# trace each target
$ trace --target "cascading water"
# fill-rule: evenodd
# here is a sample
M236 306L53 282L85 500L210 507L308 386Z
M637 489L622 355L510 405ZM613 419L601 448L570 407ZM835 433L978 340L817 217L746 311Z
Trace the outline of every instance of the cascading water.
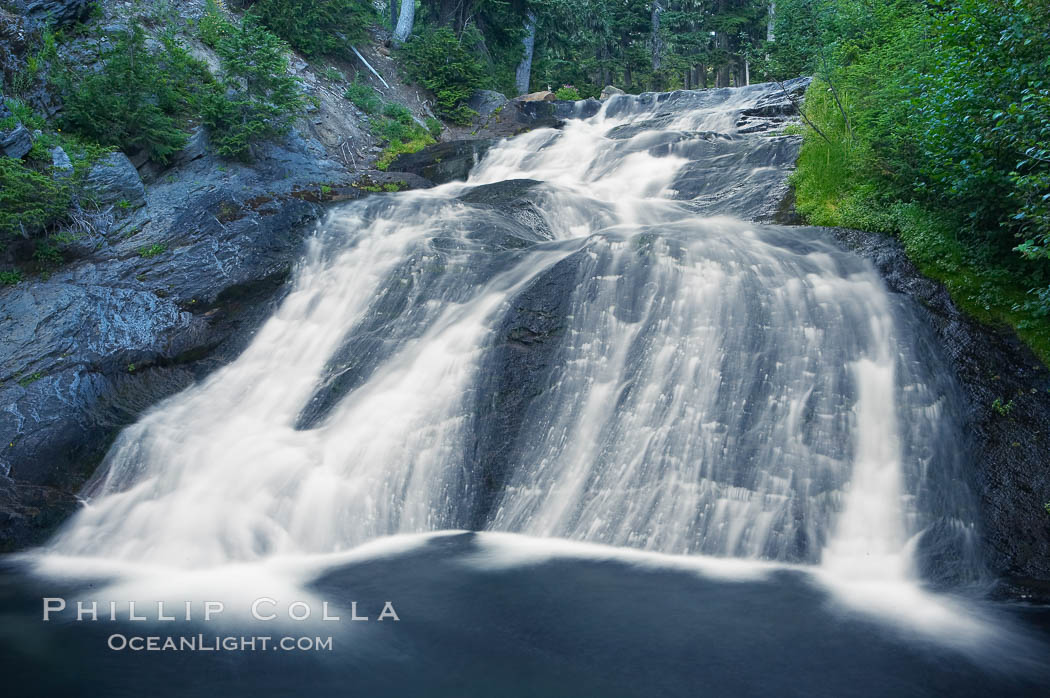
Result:
M938 518L966 521L965 493L929 497L932 480L955 478L961 440L909 309L890 296L870 265L826 242L817 230L750 223L776 209L800 139L777 132L790 108L775 84L748 88L612 98L594 116L522 135L494 147L465 183L369 199L337 209L312 241L288 295L240 358L198 385L166 401L122 433L87 491L90 502L49 546L52 553L201 568L282 554L334 552L391 534L465 528L567 538L668 553L696 553L825 565L850 575L904 578L912 573L909 540Z

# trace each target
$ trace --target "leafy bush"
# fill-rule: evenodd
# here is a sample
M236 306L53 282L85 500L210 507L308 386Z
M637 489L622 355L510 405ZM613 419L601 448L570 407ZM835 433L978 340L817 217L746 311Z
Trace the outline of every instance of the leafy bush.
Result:
M581 99L581 95L577 89L571 85L565 85L562 87L557 89L555 93L555 97L560 100L576 101Z
M219 89L211 91L203 103L203 117L211 132L211 140L220 156L250 160L255 144L284 135L290 130L293 119L303 109L303 100L297 79L287 73L288 65L283 42L250 15L219 42L216 49L222 60L224 73Z
M103 145L116 146L129 153L144 149L153 161L164 163L188 141L180 121L193 112L211 78L206 66L192 57L170 36L163 37L163 50L155 52L147 51L144 32L140 26L134 24L129 30L109 37L109 47L102 52L102 69L96 72L62 71L54 76L64 100L63 122L65 127Z
M356 81L348 87L343 96L348 99L366 114L374 114L378 112L382 106L382 101L376 90L370 86Z
M427 117L425 120L426 127L433 138L437 139L443 131L444 127L440 120L432 117Z
M859 4L851 0L786 0L777 3L778 29L774 60L819 75L806 93L804 112L820 132L808 128L794 178L798 210L812 223L860 228L897 235L911 258L924 273L944 283L957 303L982 321L1011 324L1038 355L1050 363L1050 75L1044 47L1050 39L1050 6L1030 0L935 0L930 3L890 0Z
M466 102L483 83L484 73L481 63L462 43L453 31L445 27L414 35L400 50L403 66L409 78L433 92L436 97L436 110L439 115L459 124L467 124L476 113L466 106Z
M365 37L367 27L375 21L375 11L371 3L366 0L257 0L250 9L263 24L297 50L308 57L348 54L349 45Z
M1045 274L1050 274L1045 264L1050 257L1050 66L1046 52L1050 37L1050 4L1028 0L956 0L952 3L938 2L942 11L933 16L934 41L933 63L916 104L923 127L920 131L925 185L951 206L967 211L969 227L974 233L992 232L1007 249L1015 247L1012 233L1025 240L1018 248L1029 260L1042 260Z
M0 272L0 285L13 285L19 283L22 279L21 271L16 270L4 270Z

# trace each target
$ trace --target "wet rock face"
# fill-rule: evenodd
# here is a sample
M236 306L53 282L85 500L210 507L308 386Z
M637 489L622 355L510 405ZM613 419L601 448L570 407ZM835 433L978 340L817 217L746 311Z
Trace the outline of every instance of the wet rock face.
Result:
M42 543L54 527L75 511L80 505L74 495L53 488L30 485L17 482L5 476L0 476L0 553L12 552Z
M924 324L931 328L938 351L942 352L960 387L963 403L955 406L970 427L971 459L964 472L978 503L979 527L975 534L983 550L981 556L996 581L995 594L1050 603L1050 515L1044 507L1050 495L1050 372L1011 331L981 326L957 308L942 285L922 276L909 260L898 242L880 234L838 229L830 232L841 245L873 261L891 290L914 299L921 307Z
M436 184L466 179L471 169L476 165L495 142L494 140L454 140L430 146L415 153L401 155L391 163L389 170L418 175Z
M95 4L95 0L26 0L22 3L25 16L31 20L44 24L48 24L58 28L78 23L87 20Z
M478 90L471 98L468 102L468 107L474 110L482 117L489 117L495 112L505 107L509 101L507 97L499 92L488 90Z
M143 204L145 195L143 182L137 170L126 155L121 152L114 152L103 158L91 168L85 180L84 189L100 206L122 203L123 207L132 206L139 206Z

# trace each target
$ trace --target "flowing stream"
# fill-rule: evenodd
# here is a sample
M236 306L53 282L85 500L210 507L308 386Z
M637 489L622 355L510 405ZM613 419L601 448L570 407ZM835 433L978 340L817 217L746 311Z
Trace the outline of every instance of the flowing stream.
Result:
M302 264L290 294L239 359L200 385L162 404L121 436L88 492L92 501L52 546L59 553L203 567L279 554L340 551L381 536L459 528L490 529L648 549L810 563L857 564L897 575L909 574L905 544L931 520L917 503L930 468L954 469L959 438L929 377L939 367L921 363L907 318L869 265L833 247L809 229L763 226L721 213L756 214L789 168L798 139L745 116L780 97L776 84L751 88L610 99L597 115L505 141L488 154L467 183L360 202L333 212ZM714 182L689 165L696 162L719 173Z
M778 84L744 88L613 97L596 114L499 142L474 168L468 182L369 198L336 208L313 237L286 297L236 361L160 405L122 433L85 493L89 502L42 553L54 565L94 559L189 572L291 557L342 553L387 536L455 530L481 531L485 565L497 565L519 539L525 558L563 549L561 539L616 548L569 547L570 554L630 557L658 553L667 564L723 557L810 571L819 578L874 590L857 602L878 614L922 616L949 635L985 638L986 626L922 590L925 585L979 585L984 575L974 550L971 499L960 474L966 465L966 436L955 411L955 390L912 306L888 292L871 264L835 246L819 229L771 225L801 140L781 132L792 112Z

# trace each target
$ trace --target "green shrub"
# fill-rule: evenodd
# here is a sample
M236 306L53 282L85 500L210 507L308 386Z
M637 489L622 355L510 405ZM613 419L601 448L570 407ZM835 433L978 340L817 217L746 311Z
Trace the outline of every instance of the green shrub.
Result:
M399 49L405 71L409 78L433 92L436 98L435 109L439 115L455 123L466 124L477 114L466 106L466 102L483 83L484 73L482 65L476 56L464 46L454 32L446 28L440 28L415 35Z
M287 134L295 117L302 110L304 103L297 79L287 73L288 63L283 42L249 14L240 25L220 41L216 49L222 60L224 75L217 90L211 91L203 103L203 117L211 132L212 142L220 156L241 159L251 159L256 144Z
M206 86L211 80L207 67L188 54L171 35L162 38L163 51L151 52L146 48L145 35L140 25L133 25L130 30L109 37L109 48L102 52L102 68L98 72L65 70L54 77L64 98L63 126L97 143L118 147L128 153L145 149L151 160L163 163L186 144L187 135L182 126L183 119L194 113Z
M384 107L382 112L384 116L394 120L401 124L408 125L415 123L413 116L410 110L404 106L397 103L387 103Z
M557 89L555 93L555 97L560 100L576 101L581 99L581 95L577 89L571 85L565 85L562 87Z
M443 131L444 127L440 120L432 117L426 117L425 123L428 130L433 138L437 139Z
M198 23L198 36L204 44L212 48L216 48L222 39L229 36L234 29L234 25L230 22L217 5L216 0L207 0L204 13Z
M0 240L15 235L28 236L37 234L65 219L71 202L71 193L68 185L54 180L47 174L30 168L23 161L10 158L0 158Z
M938 3L943 11L932 15L933 59L914 105L918 115L924 185L948 205L967 212L966 222L971 234L983 238L990 232L1006 252L1015 246L1015 234L1026 241L1018 248L1029 260L1040 261L1044 275L1050 272L1050 157L1050 63L1047 59L1047 44L1050 39L1050 4L1026 0L958 0Z
M0 285L14 285L18 283L22 280L22 275L20 271L16 270L5 270L0 272Z
M351 55L349 45L366 37L366 28L375 21L375 12L371 3L366 0L259 0L252 5L251 10L263 24L301 53L310 58L325 55Z
M366 114L375 114L382 108L382 101L376 90L372 87L359 82L355 82L349 86L343 96L348 99Z

